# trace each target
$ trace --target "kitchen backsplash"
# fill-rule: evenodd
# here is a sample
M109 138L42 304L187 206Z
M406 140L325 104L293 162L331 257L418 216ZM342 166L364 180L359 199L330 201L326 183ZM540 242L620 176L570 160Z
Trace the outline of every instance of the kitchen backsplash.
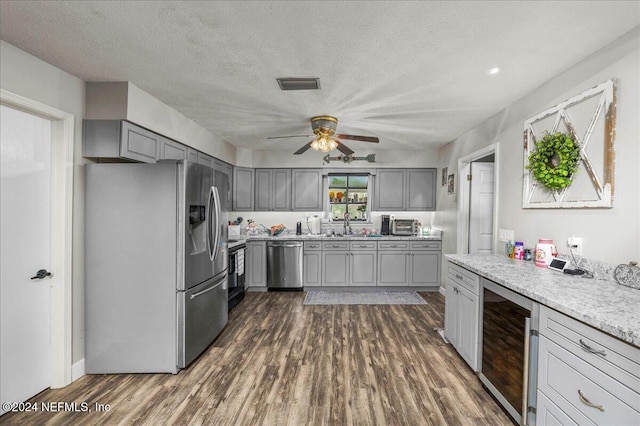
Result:
M241 226L242 231L247 225L247 220L251 219L258 224L261 224L267 227L278 224L284 224L286 228L295 232L297 222L302 222L303 233L308 233L305 221L305 212L232 212L228 215L230 220L235 220L238 216L243 218ZM434 212L395 212L372 212L369 222L352 221L351 225L353 229L361 229L365 227L368 229L374 228L379 232L381 227L382 215L390 215L400 219L416 219L425 227L431 226ZM322 218L322 212L308 212L312 215L318 215ZM332 225L334 227L341 227L343 222L339 222Z

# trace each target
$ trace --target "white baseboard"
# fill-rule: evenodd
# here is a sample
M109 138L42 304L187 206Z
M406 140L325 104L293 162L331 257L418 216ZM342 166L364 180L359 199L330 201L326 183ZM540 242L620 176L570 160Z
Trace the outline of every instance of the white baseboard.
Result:
M72 382L76 381L76 380L85 375L85 360L84 358L79 361L73 364L72 367Z
M446 289L443 287L439 287L439 290L438 290L440 294L443 294L441 295L446 296Z

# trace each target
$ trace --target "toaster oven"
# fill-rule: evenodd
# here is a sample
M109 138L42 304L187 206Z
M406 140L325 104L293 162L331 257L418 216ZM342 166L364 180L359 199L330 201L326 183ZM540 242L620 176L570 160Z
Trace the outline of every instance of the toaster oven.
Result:
M391 234L399 236L408 236L417 235L418 231L418 224L417 220L411 219L395 219L392 224L392 229Z

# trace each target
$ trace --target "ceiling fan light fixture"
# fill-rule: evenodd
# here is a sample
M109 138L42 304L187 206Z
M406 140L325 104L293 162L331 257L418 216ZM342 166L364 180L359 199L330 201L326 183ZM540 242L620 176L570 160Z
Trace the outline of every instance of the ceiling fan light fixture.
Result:
M311 148L317 151L325 152L329 152L337 148L337 143L332 139L324 136L320 136L311 142Z

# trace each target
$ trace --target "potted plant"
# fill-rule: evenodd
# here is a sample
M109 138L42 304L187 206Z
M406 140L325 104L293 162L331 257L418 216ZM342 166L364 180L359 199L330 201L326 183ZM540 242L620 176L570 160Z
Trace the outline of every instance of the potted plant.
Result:
M358 205L357 209L361 214L362 219L365 220L366 220L366 212L367 208L366 204L363 204L359 206Z

